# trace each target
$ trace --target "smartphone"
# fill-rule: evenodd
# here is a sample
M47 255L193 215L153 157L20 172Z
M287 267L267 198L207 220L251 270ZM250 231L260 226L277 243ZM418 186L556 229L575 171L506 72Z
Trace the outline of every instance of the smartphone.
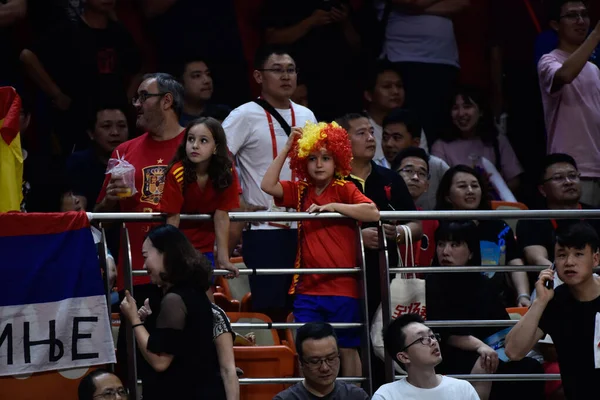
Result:
M549 289L553 290L554 288L554 280L548 280L550 281L546 281L545 284L546 288ZM556 267L554 262L553 261L551 268L554 271L556 271Z

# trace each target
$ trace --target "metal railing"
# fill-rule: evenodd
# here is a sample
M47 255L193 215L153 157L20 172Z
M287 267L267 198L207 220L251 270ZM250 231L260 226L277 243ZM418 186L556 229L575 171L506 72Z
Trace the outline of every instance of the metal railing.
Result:
M600 218L600 210L487 210L485 211L403 211L381 212L381 221L409 220L518 219L567 219ZM391 320L390 273L427 273L454 272L459 273L489 271L503 272L522 271L540 271L548 267L540 266L467 266L447 268L443 267L421 267L389 268L386 238L381 223L378 225L380 283L384 329ZM368 315L367 304L367 281L365 263L365 250L361 235L357 234L359 242L360 262L359 268L303 269L241 269L239 275L257 275L362 273L365 316ZM231 221L253 222L258 221L298 221L312 219L349 219L340 213L310 214L306 213L254 212L252 213L229 213ZM369 325L368 323L332 323L334 328L364 328L363 367L366 377L347 377L338 379L350 382L360 382L366 385L365 389L372 394L371 387L372 379L370 367L371 359ZM158 213L88 213L89 220L98 222L165 222L165 215ZM560 380L560 374L480 374L476 375L448 375L470 381ZM502 327L515 325L517 321L507 320L482 320L478 321L426 321L427 325L433 327ZM122 247L125 251L124 264L125 286L133 294L132 276L147 275L144 271L131 271L131 251L127 226L123 223L122 228ZM127 329L129 386L133 398L137 398L137 377L135 340L132 330ZM299 323L232 323L233 328L267 329L296 329L303 325ZM300 382L303 378L241 378L239 384L283 384ZM386 354L385 359L387 383L400 377L394 375L393 360ZM105 233L102 228L102 240L100 246L100 260L105 268L107 253ZM190 221L208 221L212 219L210 215L181 215L181 220ZM225 275L229 272L216 270L214 275ZM108 274L105 274L106 285L108 289ZM110 311L110 301L107 293L107 303Z

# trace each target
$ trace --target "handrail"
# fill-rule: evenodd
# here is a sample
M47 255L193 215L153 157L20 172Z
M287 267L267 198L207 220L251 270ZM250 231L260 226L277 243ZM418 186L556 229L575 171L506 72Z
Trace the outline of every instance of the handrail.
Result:
M487 210L465 211L380 211L380 221L406 220L523 219L567 219L600 218L600 209L593 210ZM462 266L449 268L445 267L424 267L390 268L386 250L385 236L380 222L378 232L381 239L379 245L379 267L382 273L382 309L384 320L390 321L389 273L429 273L452 272L458 273L490 271L502 272L525 271L542 271L546 266ZM340 213L327 213L315 214L292 212L238 212L229 214L231 221L257 222L268 221L294 221L318 219L350 219ZM366 266L363 259L363 268L293 269L277 269L273 270L247 269L240 270L240 275L275 275L292 273L309 274L363 273L366 293ZM164 222L166 215L159 213L87 213L89 220L96 222ZM448 375L463 379L474 381L555 380L560 379L560 374L509 374L501 375ZM516 325L517 321L509 320L483 320L479 321L426 321L429 327L484 327L495 326L500 327ZM126 247L128 256L125 265L125 279L127 288L132 289L132 276L146 275L146 271L131 271L129 241L126 224L122 225L122 244ZM233 328L265 329L294 329L304 325L299 323L232 323ZM136 381L137 375L135 359L135 341L128 329L128 364L130 375L129 390L136 389L130 384ZM278 383L293 383L302 381L302 378L242 378L239 384ZM333 323L334 328L364 328L368 339L370 327L368 323ZM202 215L181 215L181 220L190 221L212 221L212 215ZM341 379L353 382L366 382L366 389L370 389L371 371L367 367L367 378L351 378ZM386 368L386 376L388 382L399 377L392 375L393 368ZM359 235L361 253L364 257L364 248L361 235ZM228 271L216 270L214 275L226 275ZM386 353L386 367L391 367L391 360ZM366 352L370 357L370 344Z
M240 275L282 275L297 274L301 275L306 274L353 274L362 272L360 268L325 268L321 269L317 268L287 269L257 269L241 268L239 271ZM216 269L211 272L216 276L224 276L230 274L230 271L221 269ZM146 276L149 274L144 270L133 271L133 276Z
M471 374L467 375L464 374L460 375L446 375L453 378L472 382L485 381L554 381L562 379L560 374ZM305 379L297 376L288 378L239 378L240 385L267 384L293 384L301 382ZM338 377L335 381L342 381L350 383L356 383L365 382L368 378L360 377ZM397 380L405 378L405 375L397 375L393 377ZM138 384L143 383L139 379Z
M561 378L560 374L492 374L452 375L453 374L447 376L472 382L485 381L551 381L560 380ZM295 378L240 378L239 381L240 385L263 384L292 384L302 382L304 378L293 377ZM335 380L351 383L365 382L367 378L359 377L339 377ZM395 380L401 379L407 377L404 375L396 375Z
M381 221L396 220L452 220L475 219L482 220L499 219L571 219L600 218L600 209L592 209L588 210L483 210L421 211L380 211L380 217ZM281 221L296 221L314 219L348 219L350 218L338 213L324 213L316 214L301 212L230 212L230 221L242 222ZM129 212L119 213L86 213L91 221L158 222L164 222L167 214L157 213L133 213ZM180 219L187 221L212 221L212 216L208 214L181 214Z

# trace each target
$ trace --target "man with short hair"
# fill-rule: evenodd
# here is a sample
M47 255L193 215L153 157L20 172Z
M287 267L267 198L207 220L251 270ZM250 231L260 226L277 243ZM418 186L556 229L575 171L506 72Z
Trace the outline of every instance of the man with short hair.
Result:
M359 190L374 202L380 211L412 211L416 210L414 203L403 179L390 169L384 168L374 163L373 159L377 145L374 135L373 127L366 116L362 114L348 114L335 121L348 132L353 154L351 174L347 179L355 183ZM369 319L370 321L380 303L379 289L380 281L378 258L379 245L376 224L362 224L361 228L366 252L366 261L369 289ZM384 226L388 243L405 243L404 230L389 221L385 221ZM411 230L415 242L421 238L421 225L419 221L406 222ZM396 267L398 263L398 253L392 245L388 254L390 267Z
M255 59L254 78L261 87L261 96L257 100L246 103L233 110L223 123L229 149L235 158L239 173L239 179L243 192L240 203L245 210L287 211L276 206L273 198L261 190L260 186L263 176L274 159L287 142L291 126L303 127L307 121L316 123L316 119L312 111L290 100L296 88L297 80L297 67L293 58L282 48L267 46L258 49ZM244 261L248 268L293 268L297 247L297 234L296 223L280 221L254 224L243 233L243 253ZM253 310L264 312L270 311L271 316L285 320L286 314L285 310L292 276L288 275L264 275L250 277ZM238 236L230 241L230 248L234 248L237 240L246 223L232 223L232 236ZM292 180L292 174L287 162L283 168L280 176L280 180Z
M132 102L137 111L136 127L146 130L145 134L121 144L113 151L111 158L122 158L135 167L135 187L138 192L130 196L124 197L128 190L121 176L114 176L107 174L94 212L157 212L163 190L167 168L182 140L184 130L178 122L183 105L183 87L173 76L163 73L145 75ZM131 244L132 270L142 270L144 261L141 253L142 243L152 224L136 222L127 222ZM151 283L148 276L133 276L134 285ZM122 270L118 284L119 289L123 289ZM145 300L145 296L139 301L136 296L136 301L141 304ZM121 256L126 252L121 251Z
M405 102L405 93L403 80L396 68L386 60L378 60L371 66L367 72L367 77L363 97L367 104L366 112L373 128L374 136L378 145L376 148L374 159L378 164L382 165L380 160L384 159L384 155L380 143L382 143L383 120L392 109L403 107ZM426 149L428 148L426 136L422 133L420 146Z
M184 90L184 101L183 110L180 119L180 125L185 127L193 120L203 116L211 117L223 120L218 118L224 109L228 109L228 107L223 105L217 105L210 102L214 92L212 73L206 61L200 58L192 58L184 64L180 77Z
M80 382L78 388L78 400L109 399L129 399L128 390L123 385L120 379L112 373L103 369L95 369L83 378Z
M416 208L404 181L398 174L391 170L377 165L373 160L377 146L377 142L374 136L374 129L366 115L354 113L339 118L335 121L347 131L351 142L353 158L351 174L347 179L353 182L358 188L363 193L374 202L380 211L414 211ZM365 264L367 276L368 294L368 322L371 323L381 302L380 289L381 276L379 266L379 240L377 224L373 223L368 224L362 223L361 231L365 249ZM383 226L385 231L388 247L388 258L390 267L397 267L399 262L397 246L406 243L405 231L392 221L385 221ZM371 366L373 373L373 386L377 387L382 384L383 373L379 373L383 368L382 362L373 355ZM411 231L415 243L421 238L421 223L417 221L404 221Z
M398 170L391 167L395 159L399 152L412 146L419 147L421 143L422 129L417 115L413 111L397 108L390 111L383 121L383 133L381 145L384 155L378 164L396 171ZM415 204L419 207L425 210L434 210L436 201L436 192L442 177L449 168L448 164L441 159L432 155L428 155L428 165L429 175L428 188L415 199Z
M165 73L146 74L132 101L137 113L136 127L147 131L143 135L123 143L113 151L111 158L123 158L135 168L135 193L131 195L121 176L107 174L94 211L99 212L157 212L163 192L168 165L173 158L184 136L184 130L178 122L183 106L183 86L172 76ZM144 259L142 255L142 244L147 233L156 223L138 222L126 222L130 241L131 266L133 271L144 269ZM151 285L149 276L133 276L134 296L137 304L143 304L147 298L153 299L157 289L155 285ZM117 279L117 287L123 296L124 283L123 258L129 254L120 246ZM119 332L117 347L119 363L126 363L125 338L125 324ZM138 375L142 377L149 367L138 350ZM153 305L152 309L159 309L159 304Z
M312 322L304 325L298 329L296 337L296 347L302 375L304 380L276 395L273 400L309 400L326 398L330 400L366 400L370 397L363 389L343 381L336 381L340 368L340 356L337 337L333 328L330 324L322 322Z
M466 381L436 374L435 368L442 360L439 343L440 337L424 324L423 318L417 314L404 314L391 322L384 334L385 349L391 358L401 366L407 373L406 377L394 382L381 386L373 396L372 400L479 400L479 396L471 384Z
M592 270L600 264L599 238L595 230L583 221L558 229L554 251L555 269L546 269L540 273L536 286L537 297L528 311L511 330L506 338L505 353L512 360L521 360L546 334L550 335L556 348L565 396L568 400L588 399L595 396L600 375L600 277L594 275ZM565 284L553 289L546 286L552 284L556 273Z
M87 149L73 153L68 157L66 165L66 174L71 184L71 188L75 194L84 196L87 201L87 211L92 211L101 189L105 178L105 173L110 156L117 146L126 141L129 134L128 123L124 108L119 105L101 104L89 112L87 133L92 145Z
M580 174L576 161L567 154L556 153L548 155L544 158L539 179L538 191L546 199L546 209L551 210L591 208L589 206L581 203L581 187ZM531 265L543 265L550 266L554 260L554 251L556 231L560 227L573 224L580 220L574 219L542 219L540 220L520 220L517 225L516 234L519 245L522 249L527 263ZM592 219L586 221L600 233L600 220ZM537 280L537 274L529 272L529 281L533 283ZM556 275L556 285L561 283Z
M416 204L421 197L426 194L430 186L430 173L429 171L430 161L433 156L428 155L423 149L416 147L408 147L397 154L392 165L391 169L399 174L404 180L407 186L408 190ZM422 220L422 235L421 239L418 243L418 250L415 255L416 265L421 266L430 266L435 253L435 244L434 235L439 225L439 220ZM417 207L420 211L423 208Z
M590 20L589 13L583 1L553 0L550 10L550 26L558 32L559 42L557 48L541 58L538 64L539 80L544 108L547 137L547 153L568 153L577 161L582 177L582 202L595 207L600 206L600 148L598 144L600 137L600 71L597 66L589 62L589 58L600 43L600 21L590 33Z

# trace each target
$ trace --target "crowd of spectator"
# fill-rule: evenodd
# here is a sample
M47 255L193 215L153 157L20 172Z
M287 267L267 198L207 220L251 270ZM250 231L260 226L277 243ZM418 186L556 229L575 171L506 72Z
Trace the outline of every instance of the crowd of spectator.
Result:
M128 221L133 270L148 269L148 276L134 276L134 296L125 291L118 226L107 228L108 247L117 263L116 284L123 318L135 328L145 398L166 398L174 395L235 399L239 394L227 319L212 303L210 268L228 269L230 280L240 274L229 258L236 251L249 269L357 267L354 220L324 220L231 223L228 211L341 213L360 222L367 279L367 315L362 315L360 285L353 275L253 275L249 278L253 310L283 322L291 311L297 322L310 323L298 332L296 345L305 381L278 395L281 399L323 396L365 398L359 388L334 381L337 376L359 376L364 367L371 368L375 389L382 385L384 363L376 357L365 367L357 349L366 346L357 330L331 330L332 322L373 322L381 302L379 211L452 210L492 210L498 201L509 200L520 207L552 210L597 208L600 204L600 6L595 2L560 0L405 0L217 1L175 0L117 1L113 0L47 1L6 0L0 3L0 49L5 57L0 67L0 86L14 86L22 99L20 125L25 168L21 212L164 212L167 225ZM584 256L590 267L598 266L597 220L522 220L515 224L497 219L459 222L384 221L389 267L408 266L557 266L558 273L497 272L436 274L425 277L426 317L434 320L509 319L507 307L531 307L535 312L507 336L511 347L501 355L488 341L499 328L445 329L437 337L416 315L396 318L384 336L387 352L408 374L407 380L382 386L375 398L503 398L519 392L526 399L561 398L563 387L550 391L540 382L477 382L470 386L434 373L544 373L549 364L529 351L543 334L550 334L558 350L566 399L584 398L577 372L591 381L598 378L599 353L582 350L581 360L564 355L576 348L565 344L576 332L564 329L555 316L576 309L585 329L600 336L597 277L577 268ZM85 396L98 392L98 381L108 379L114 399L127 393L100 371L86 381ZM116 162L135 169L133 183L122 174L109 172ZM213 222L180 221L180 214L213 214ZM555 297L538 282L551 280L557 288ZM204 323L208 319L221 327L218 335ZM118 348L125 348L125 331L121 329ZM119 351L119 363L125 365L126 352Z

